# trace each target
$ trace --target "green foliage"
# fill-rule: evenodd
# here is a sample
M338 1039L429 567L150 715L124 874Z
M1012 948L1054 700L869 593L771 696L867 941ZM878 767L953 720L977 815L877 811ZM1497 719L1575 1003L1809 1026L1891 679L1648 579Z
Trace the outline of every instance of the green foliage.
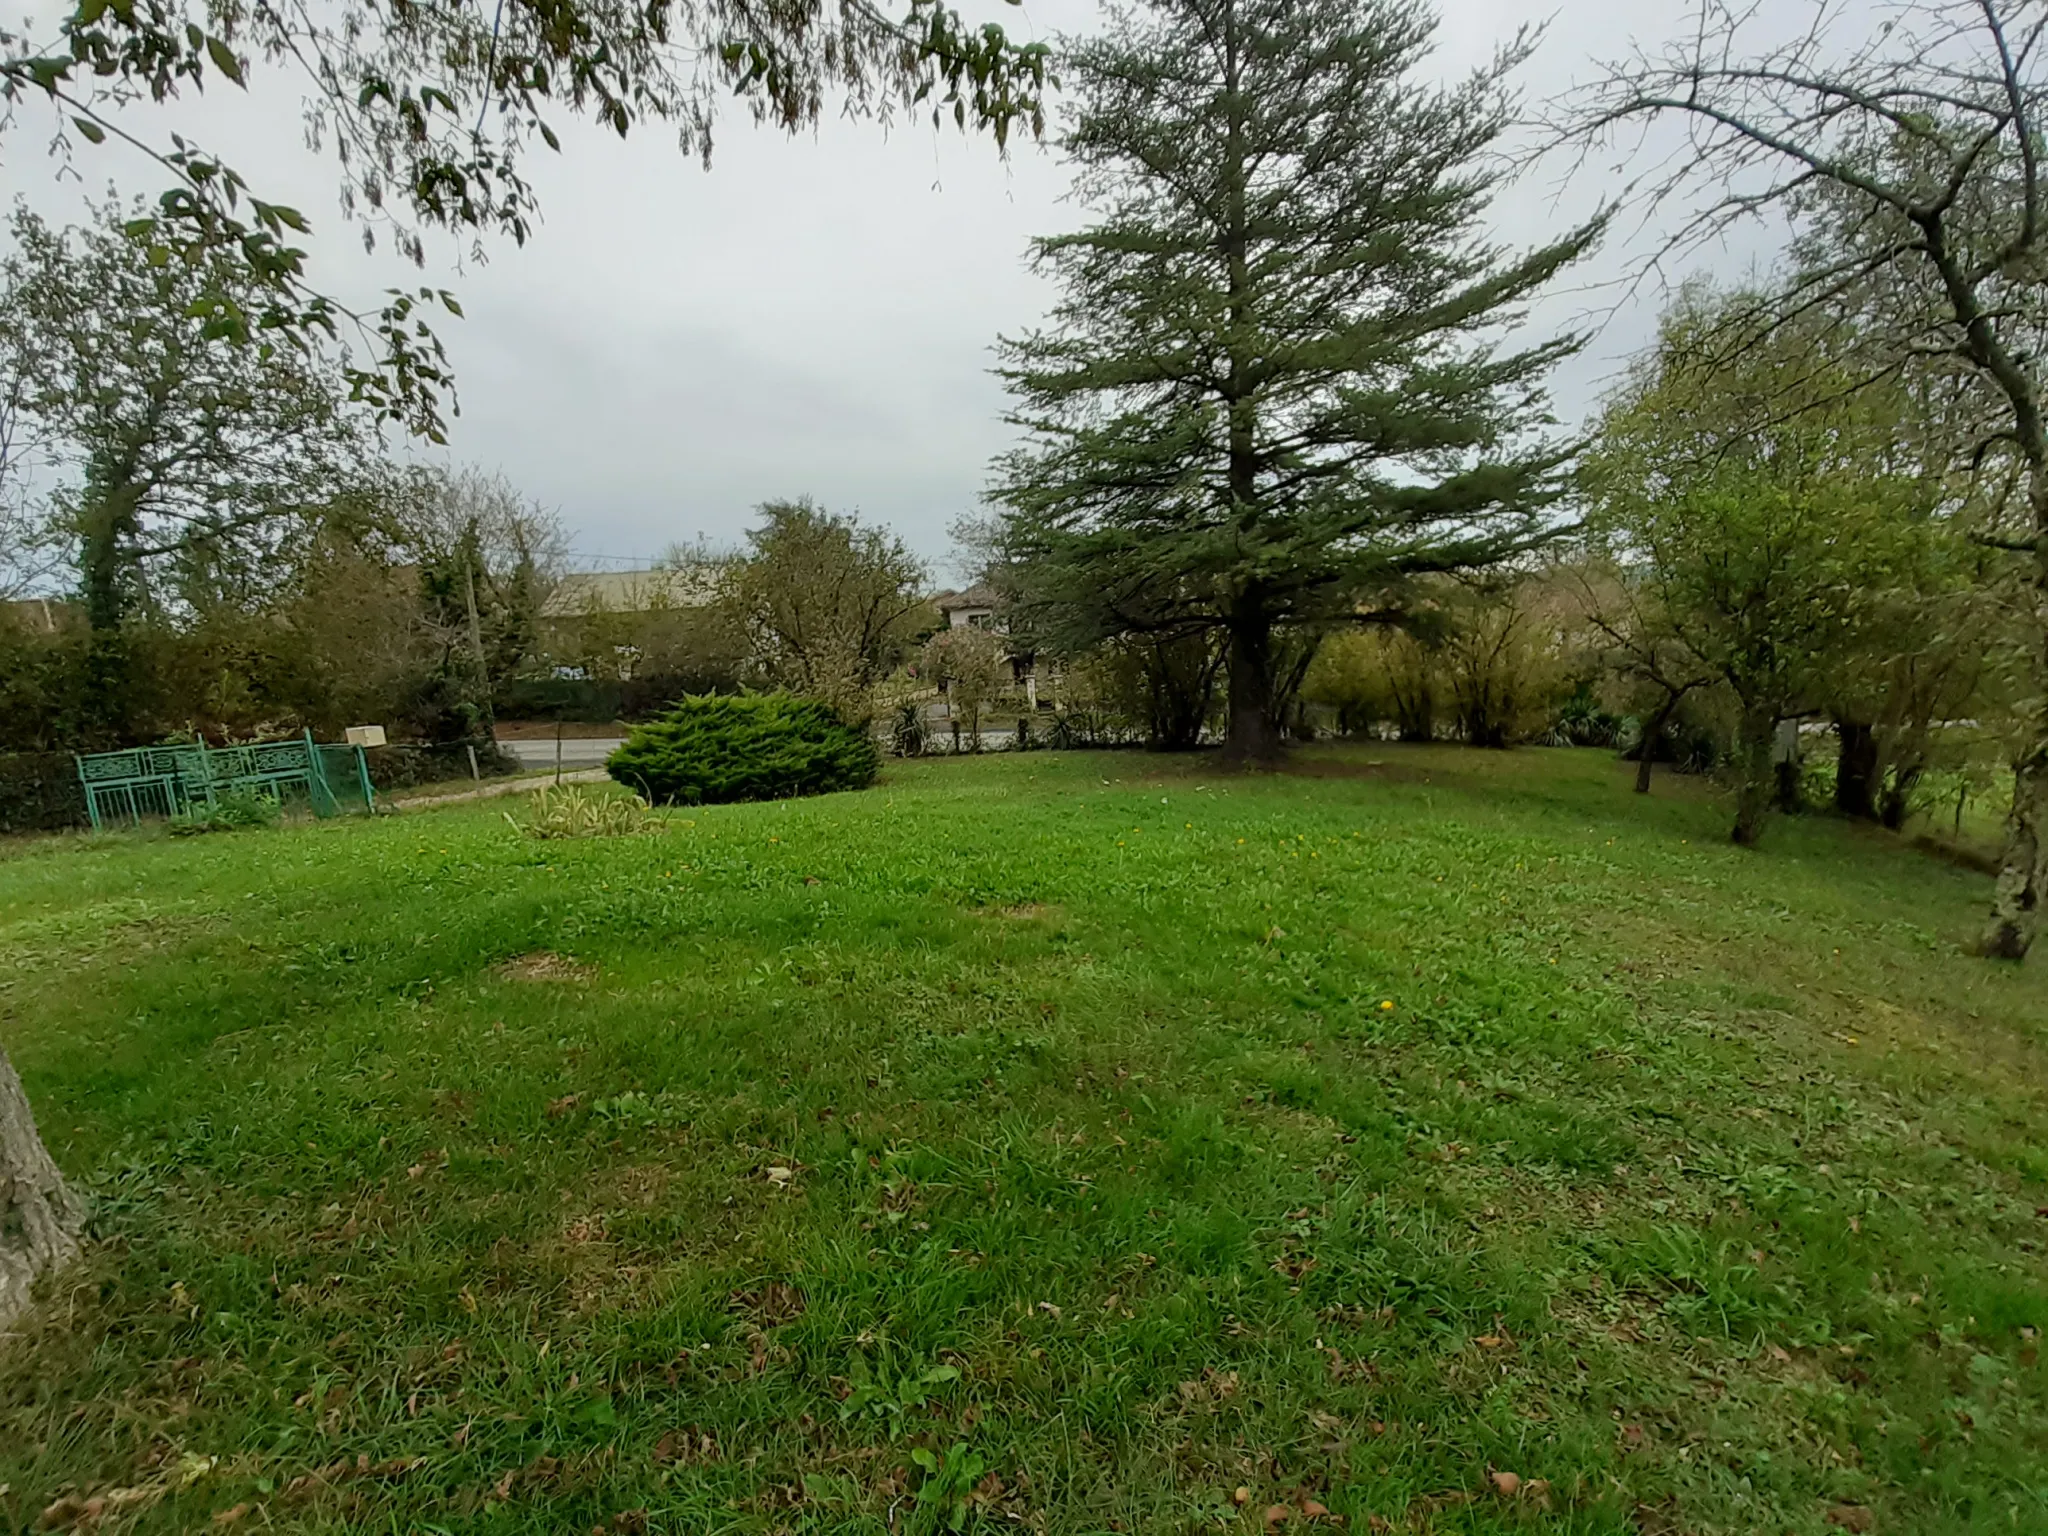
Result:
M963 1442L939 1452L921 1446L912 1450L912 1460L924 1473L916 1494L918 1508L926 1513L932 1526L956 1532L963 1529L971 1514L971 1496L989 1467L988 1461Z
M224 267L224 278L194 305L210 336L265 353L327 345L354 315L310 283L304 214L259 195L233 167L174 133L161 140L147 106L224 80L263 100L305 94L312 144L332 149L341 203L371 245L381 241L416 263L425 261L425 230L451 231L463 246L495 234L523 244L539 213L524 161L537 142L559 151L561 119L580 115L623 137L634 125L660 121L686 152L709 158L717 112L738 94L756 118L791 131L816 123L826 104L866 117L914 111L989 131L1000 146L1016 131L1040 132L1050 50L1043 43L1013 43L995 23L973 24L939 0L913 0L894 17L868 4L758 8L737 0L617 7L581 0L469 0L402 15L367 0L352 0L290 17L261 6L223 11L172 0L142 8L120 0L70 0L58 13L64 46L51 52L47 33L0 30L0 132L12 126L26 101L53 106L60 167L113 137L156 158L171 185L124 227L158 268ZM445 441L444 403L453 379L429 318L436 309L462 314L451 293L427 287L389 290L383 305L358 319L370 353L347 368L349 393L432 441Z
M1199 631L1190 633L1135 633L1119 636L1098 647L1079 677L1084 686L1092 682L1095 703L1111 714L1142 727L1144 743L1155 750L1189 750L1198 746L1215 719L1224 653L1215 635Z
M524 835L539 840L625 836L658 830L662 824L645 799L637 794L621 795L577 784L543 785L531 793L521 815L505 814L505 820Z
M1444 728L1470 745L1500 748L1548 736L1559 706L1589 666L1562 587L1551 571L1482 583L1419 582L1412 620L1407 625L1337 635L1323 645L1303 682L1302 699L1333 712L1340 730L1389 729L1405 741L1432 741Z
M1505 78L1527 49L1512 43L1491 66L1448 88L1422 78L1436 23L1420 0L1157 0L1113 16L1108 32L1081 41L1066 64L1078 110L1064 142L1095 220L1082 231L1038 240L1036 262L1063 290L1050 326L1003 342L1001 370L1029 443L999 463L995 494L1010 516L1005 544L1038 629L1065 651L1128 634L1228 637L1231 750L1264 756L1323 632L1401 607L1413 575L1491 566L1549 536L1542 512L1561 494L1563 449L1546 440L1542 381L1574 340L1519 345L1507 328L1527 300L1592 241L1591 227L1514 258L1487 247L1480 231L1500 173L1487 163L1513 112Z
M127 231L134 210L110 201L84 230L57 231L23 205L11 216L12 251L0 270L0 355L19 380L13 406L41 427L43 449L63 470L53 518L76 555L84 609L94 633L110 633L152 602L203 603L218 592L260 581L280 533L301 509L329 501L350 482L368 445L337 371L288 348L259 348L214 336L206 317L208 303L248 296L250 281L237 256L217 251L199 263L154 261L148 241Z
M922 700L915 699L899 704L890 723L890 743L892 752L898 757L916 757L924 755L930 748L932 734Z
M964 725L978 751L983 712L1013 685L1008 644L999 634L977 626L956 626L940 629L925 644L921 652L921 677L943 687L950 715L956 727Z
M872 720L876 682L904 659L924 606L919 597L925 569L900 538L849 515L834 514L804 498L764 503L757 509L763 521L748 532L748 550L725 571L725 604L750 645L756 670L774 685L829 703L849 725L864 727Z
M867 787L879 772L879 752L869 732L849 726L827 704L785 693L760 695L686 698L662 718L638 727L606 763L611 776L658 804L707 804L792 797Z
M168 818L167 827L171 835L182 837L214 833L264 829L277 826L283 813L275 797L256 791L232 791L219 794L211 801L193 804Z
M894 1368L886 1360L871 1368L864 1360L857 1360L848 1373L848 1393L839 1405L839 1416L843 1422L867 1418L885 1423L891 1436L901 1435L906 1423L933 1400L936 1389L960 1380L959 1368L944 1364L922 1367L913 1364Z
M61 830L88 825L88 813L73 754L54 752L0 752L0 834Z
M897 764L884 793L688 811L661 837L523 843L491 802L331 824L299 836L15 845L0 860L6 1043L67 1172L93 1199L98 1240L0 1358L0 1530L34 1531L49 1505L111 1494L101 1532L483 1529L509 1536L615 1529L698 1533L754 1524L853 1533L941 1529L978 1454L968 1529L1241 1531L1312 1496L1346 1524L1474 1536L1831 1532L1863 1508L1876 1534L2041 1530L2048 1465L2038 1207L2048 1203L2048 968L1983 969L1952 942L1976 928L1985 880L1821 817L1782 824L1783 855L1757 860L1724 844L1725 805L1698 782L1642 799L1604 753L1372 745L1303 748L1298 772L1219 778L1212 760L1053 752ZM178 1447L138 1467L135 1405L176 1400ZM1549 1482L1551 1506L1497 1492L1490 1470Z
M1751 328L1755 299L1695 287L1667 313L1657 348L1641 360L1604 417L1598 444L1584 468L1598 529L1628 571L1614 583L1609 631L1640 659L1662 650L1679 658L1663 662L1728 690L1739 718L1733 759L1740 789L1734 837L1749 844L1761 834L1773 774L1771 737L1780 719L1853 692L1848 677L1863 656L1890 657L1913 643L1898 621L1959 541L1939 516L1945 491L1938 472L1908 430L1914 402L1881 386L1857 389L1837 335L1788 325L1760 335Z

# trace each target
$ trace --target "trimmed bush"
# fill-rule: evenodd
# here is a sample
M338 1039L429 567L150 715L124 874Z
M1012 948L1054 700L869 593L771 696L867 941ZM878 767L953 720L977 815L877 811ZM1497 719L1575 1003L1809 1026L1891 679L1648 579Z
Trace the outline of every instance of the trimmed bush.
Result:
M612 777L660 804L705 804L783 798L865 787L873 782L879 769L879 751L869 733L848 726L825 704L785 693L731 697L687 696L662 718L639 727L606 763Z

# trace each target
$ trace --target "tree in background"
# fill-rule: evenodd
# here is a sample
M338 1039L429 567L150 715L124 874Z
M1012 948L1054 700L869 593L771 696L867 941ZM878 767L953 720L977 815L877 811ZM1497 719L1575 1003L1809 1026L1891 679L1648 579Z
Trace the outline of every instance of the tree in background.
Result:
M123 630L138 614L206 602L227 587L262 588L282 538L310 511L329 502L360 469L366 442L338 375L297 351L238 346L210 334L200 311L206 292L241 280L234 269L155 259L144 241L124 231L120 205L108 204L90 229L60 232L20 207L10 222L16 249L0 267L0 365L17 378L17 409L40 427L40 455L53 482L44 507L43 544L69 551L94 645L95 707L109 735L124 736L136 706Z
M1142 726L1148 748L1162 751L1187 751L1200 745L1214 715L1224 656L1213 634L1200 631L1179 633L1155 631L1130 633L1107 642L1099 652L1108 703L1121 715Z
M726 571L724 599L746 636L757 668L778 686L830 703L851 724L864 725L872 719L874 686L907 652L920 609L925 569L899 537L847 515L830 513L807 498L763 503L758 509L762 521L747 533L747 548Z
M1877 392L1849 389L1820 337L1787 327L1752 333L1743 347L1722 347L1728 316L1753 301L1695 287L1666 314L1657 348L1638 364L1606 414L1585 474L1599 532L1619 562L1639 569L1645 591L1629 597L1734 698L1739 715L1734 757L1738 797L1733 839L1747 846L1760 837L1774 786L1774 740L1780 721L1819 707L1868 626L1877 595L1914 582L1914 553L1929 537L1940 488L1898 433L1898 403Z
M496 689L540 656L540 611L566 560L567 540L557 514L522 496L505 477L471 468L457 471L418 468L390 474L380 493L392 537L417 571L422 622L438 654L438 664L419 707L423 716L437 719L437 736L488 735Z
M87 614L96 631L113 632L138 605L182 598L181 577L204 583L253 576L269 552L277 524L333 496L361 464L365 444L338 375L287 351L237 347L211 335L195 309L209 288L231 281L233 273L154 259L144 242L123 230L123 207L110 202L85 230L58 231L24 208L16 208L9 227L16 248L0 268L0 346L20 376L19 409L41 423L43 454L72 480L55 494L55 510L75 551Z
M1685 150L1650 178L1649 194L1689 210L1672 244L1715 239L1734 221L1785 214L1811 221L1799 261L1776 288L1758 294L1738 329L1748 332L1832 316L1859 331L1864 380L1931 371L1959 383L1970 411L1951 447L1971 476L2009 484L2012 493L1975 497L1999 514L1979 535L2021 557L2031 592L2016 607L2036 622L2025 675L2015 690L2014 796L2004 855L1981 951L1994 958L2023 959L2048 899L2048 379L2043 376L2048 264L2048 62L2039 0L1982 0L1897 7L1873 37L1861 10L1808 0L1806 20L1779 34L1782 9L1701 0L1681 43L1613 65L1559 120L1560 137L1585 147L1636 141L1643 123L1674 116L1685 121Z
M1610 685L1610 695L1641 721L1633 749L1637 761L1636 794L1649 794L1655 766L1688 699L1714 686L1718 674L1686 643L1682 627L1665 604L1667 590L1654 573L1638 563L1624 564L1609 558L1578 563L1567 578L1600 667Z
M1545 574L1523 573L1473 584L1458 583L1446 596L1437 653L1462 738L1470 745L1498 750L1542 736L1571 685L1572 656L1568 652L1556 589Z
M1485 568L1544 541L1566 452L1543 441L1542 379L1578 343L1564 338L1517 349L1502 340L1524 301L1593 240L1593 227L1511 260L1482 244L1479 227L1500 175L1485 162L1512 112L1504 78L1528 51L1520 40L1462 84L1433 89L1414 78L1430 50L1436 20L1419 0L1160 0L1117 16L1106 35L1081 42L1064 68L1079 102L1063 144L1098 220L1084 231L1037 241L1035 263L1063 288L1051 327L1003 342L1001 370L1030 443L999 462L993 496L1010 514L1012 557L1036 565L1051 628L1082 644L1123 633L1215 633L1228 648L1228 751L1241 759L1278 751L1287 697L1326 631L1396 607L1416 574Z
M977 626L958 626L941 629L926 641L921 652L921 668L925 677L943 685L956 736L963 713L966 718L967 730L974 750L980 751L982 714L1013 682L1008 646L1001 636Z
M1470 582L1444 578L1421 584L1405 623L1343 633L1323 645L1303 687L1303 700L1335 714L1337 727L1347 734L1390 726L1401 741L1434 741L1442 723L1470 746L1504 748L1544 736L1586 661L1573 642L1569 594L1548 566Z

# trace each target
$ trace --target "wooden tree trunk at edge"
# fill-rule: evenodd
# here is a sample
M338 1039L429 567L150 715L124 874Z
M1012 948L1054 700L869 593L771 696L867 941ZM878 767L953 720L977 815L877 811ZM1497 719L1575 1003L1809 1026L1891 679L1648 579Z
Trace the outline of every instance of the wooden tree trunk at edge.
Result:
M1996 883L1990 922L1977 948L1986 957L2016 961L2025 958L2035 935L2044 886L2044 823L2048 823L2048 634L2039 638L2029 743L2015 766L2014 797L2001 867ZM2032 464L2030 495L2036 533L2035 574L2040 611L2048 615L2048 461Z
M41 1141L23 1088L4 1050L0 1050L0 1330L9 1327L28 1307L36 1281L77 1256L84 1211Z

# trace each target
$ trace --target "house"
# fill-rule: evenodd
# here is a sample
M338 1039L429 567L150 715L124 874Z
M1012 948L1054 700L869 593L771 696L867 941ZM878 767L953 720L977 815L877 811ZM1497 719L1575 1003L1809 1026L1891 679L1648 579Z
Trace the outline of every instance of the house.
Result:
M542 601L538 616L543 646L554 658L557 677L629 680L643 673L687 669L717 647L713 639L719 583L717 569L707 563L681 566L610 572L571 573L560 578Z
M1003 598L991 585L977 584L963 591L943 593L933 601L948 628L974 628L987 630L1007 638L1009 631L1002 614ZM1007 646L1014 683L1025 691L1028 706L1034 710L1039 707L1040 668L1036 654L1011 642Z
M1000 602L999 596L991 586L978 584L963 591L941 594L934 602L949 628L967 627L1000 630L1004 627L997 619Z
M84 617L82 606L73 600L63 598L31 597L0 601L0 619L11 623L27 633L43 635L53 635L82 624Z

